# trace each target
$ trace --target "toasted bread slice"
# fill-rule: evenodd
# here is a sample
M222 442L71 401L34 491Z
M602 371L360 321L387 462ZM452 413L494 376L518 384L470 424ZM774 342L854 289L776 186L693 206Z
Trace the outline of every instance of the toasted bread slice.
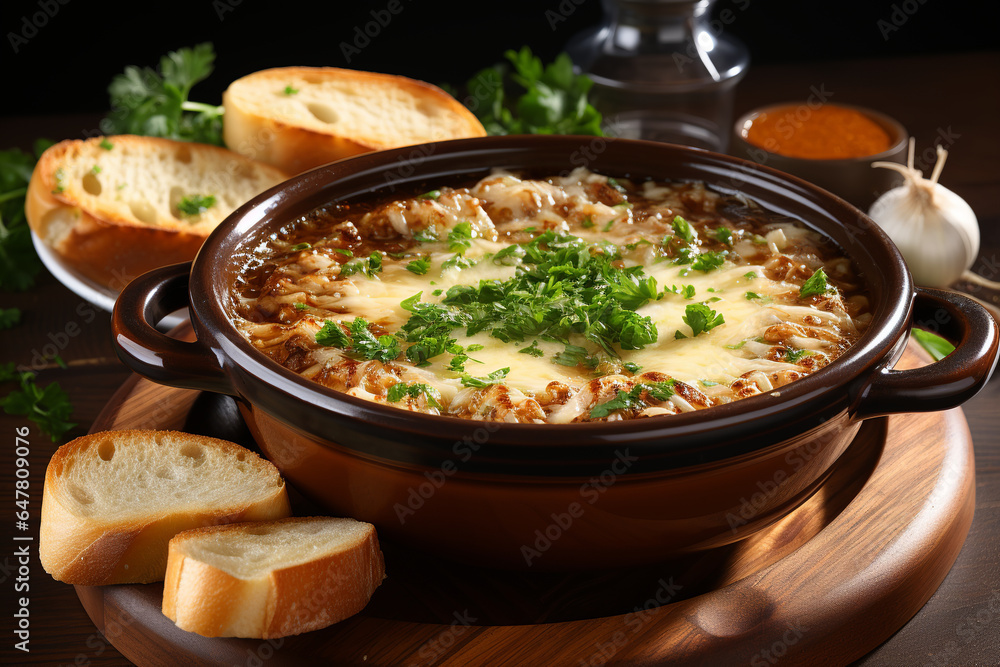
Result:
M274 465L250 451L231 442L176 431L106 431L78 438L59 448L50 460L45 476L40 531L39 556L44 569L56 579L70 584L95 585L162 581L166 571L168 541L178 532L196 527L242 521L285 518L291 514L284 482Z
M474 114L437 86L403 77L335 68L285 67L259 71L234 81L223 94L225 143L233 150L294 173L359 153L449 139L484 136L486 132Z
M178 534L171 540L161 611L182 629L211 637L276 638L323 628L354 615L364 608L384 577L384 561L373 525L346 518L304 517L268 522L246 523L189 530Z
M154 268L193 259L204 240L225 217L255 195L288 178L283 171L219 147L159 138L120 135L59 142L44 152L34 169L26 197L25 212L32 231L64 260L89 279L118 291L134 277Z

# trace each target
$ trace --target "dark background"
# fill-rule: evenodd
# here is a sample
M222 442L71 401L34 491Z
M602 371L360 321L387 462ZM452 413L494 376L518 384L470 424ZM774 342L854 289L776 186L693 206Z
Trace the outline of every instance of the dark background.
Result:
M505 49L528 45L547 61L556 55L573 35L600 22L602 10L599 0L506 0L502 2L449 3L421 0L397 0L404 9L347 63L340 45L354 40L356 28L372 20L370 12L384 10L389 0L350 3L336 0L321 4L290 2L253 3L249 0L215 0L168 2L100 3L72 0L14 0L0 4L4 40L0 47L0 69L4 83L0 116L101 112L107 109L107 83L127 64L155 66L164 52L205 41L214 42L218 56L214 75L194 88L193 100L218 104L227 83L254 70L287 65L335 66L400 74L436 83L460 84L478 69L500 60ZM838 2L743 0L718 0L713 13L717 16L728 7L733 13L727 31L742 38L751 50L752 64L997 49L998 3L939 0L846 0ZM885 39L878 22L893 20L902 24ZM983 85L998 86L999 74ZM933 94L934 81L927 81L927 94Z

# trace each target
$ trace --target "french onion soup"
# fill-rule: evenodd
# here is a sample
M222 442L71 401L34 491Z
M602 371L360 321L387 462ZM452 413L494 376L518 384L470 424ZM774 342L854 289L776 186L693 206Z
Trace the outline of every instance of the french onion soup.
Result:
M868 299L848 257L832 242L794 220L766 210L742 196L719 193L701 183L617 180L580 168L564 176L538 178L498 171L466 187L442 187L409 196L337 202L290 223L264 243L237 283L233 319L240 332L258 350L289 370L337 391L407 410L478 420L532 423L607 421L678 414L774 391L831 363L856 341L871 319Z

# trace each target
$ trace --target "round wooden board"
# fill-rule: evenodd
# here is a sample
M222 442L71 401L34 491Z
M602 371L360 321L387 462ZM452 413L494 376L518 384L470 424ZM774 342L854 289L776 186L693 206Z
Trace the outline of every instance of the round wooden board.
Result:
M596 573L554 574L502 572L453 563L384 541L388 577L361 614L324 630L276 640L210 639L180 630L160 612L162 584L75 588L95 625L120 652L139 665L303 665L544 665L773 664L844 665L872 650L906 623L935 591L956 559L971 523L974 507L974 469L971 438L961 410L940 413L896 416L867 422L820 489L802 506L770 528L738 544L648 567ZM93 431L130 428L178 429L226 438L256 448L231 398L165 387L134 376L121 388L94 425ZM920 366L927 360L911 346L898 367ZM298 516L319 511L292 491L293 508Z

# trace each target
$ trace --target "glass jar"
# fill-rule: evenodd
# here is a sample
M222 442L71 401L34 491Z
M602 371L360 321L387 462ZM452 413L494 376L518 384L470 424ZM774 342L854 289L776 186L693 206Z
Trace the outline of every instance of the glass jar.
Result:
M738 18L732 10L725 10L720 20L711 20L712 0L602 0L605 16L602 24L571 39L566 48L574 63L595 82L589 98L603 115L607 135L683 144L723 152L727 149L731 129L734 88L745 73L749 62L749 52L740 40L722 33L722 25Z

